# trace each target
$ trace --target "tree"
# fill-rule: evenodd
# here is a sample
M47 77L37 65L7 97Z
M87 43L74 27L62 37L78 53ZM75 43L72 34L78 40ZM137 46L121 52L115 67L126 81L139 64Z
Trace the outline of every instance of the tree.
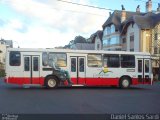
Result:
M74 40L75 45L77 43L86 43L86 39L84 37L80 36L76 36Z

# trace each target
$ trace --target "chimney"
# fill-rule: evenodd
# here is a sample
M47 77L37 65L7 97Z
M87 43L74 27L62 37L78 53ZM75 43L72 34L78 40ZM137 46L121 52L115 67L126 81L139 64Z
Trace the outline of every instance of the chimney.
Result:
M140 13L140 5L138 5L136 9L136 12L139 13Z
M125 9L123 5L121 5L122 9L121 16L121 23L125 21L126 19L126 13Z
M113 15L111 14L113 13L109 12L109 16Z
M160 3L158 3L157 13L158 12L160 12Z
M146 2L146 12L152 12L152 1L150 0L147 1L149 2Z

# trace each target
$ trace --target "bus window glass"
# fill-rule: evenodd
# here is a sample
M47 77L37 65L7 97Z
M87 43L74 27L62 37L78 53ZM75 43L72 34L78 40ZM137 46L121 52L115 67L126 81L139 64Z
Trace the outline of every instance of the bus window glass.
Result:
M142 71L142 60L138 60L138 72L141 73Z
M145 72L148 73L149 73L149 60L145 60Z
M84 72L84 58L80 58L79 61L79 70L80 72Z
M106 53L103 57L103 60L104 66L111 67L115 68L120 66L119 59L119 55L107 54Z
M43 66L47 66L48 64L48 56L47 52L43 52L42 55L42 62Z
M121 55L121 67L124 68L135 68L135 56L133 55Z
M58 67L66 67L67 65L67 55L64 53L49 53L49 61L52 61L56 63L54 64Z
M76 72L76 58L71 58L71 72Z
M98 54L88 54L88 66L91 67L102 67L102 56Z
M30 57L24 57L24 71L30 71Z
M10 66L20 66L21 63L20 59L21 57L20 52L16 51L11 51L10 54L9 59L10 57L9 64L10 62Z
M39 67L39 63L38 65L39 61L38 63L38 57L34 57L33 60L33 71L38 71Z

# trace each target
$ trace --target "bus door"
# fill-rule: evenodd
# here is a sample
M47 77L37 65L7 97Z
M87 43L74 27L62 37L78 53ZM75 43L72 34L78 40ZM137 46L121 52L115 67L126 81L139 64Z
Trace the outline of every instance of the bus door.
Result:
M142 58L144 59L138 59L138 82L142 84L150 84L151 82L151 73L150 75L151 71L151 67L150 63L151 65L150 59L144 58L146 59Z
M71 79L74 84L85 84L86 82L86 77L85 79L86 75L86 66L85 68L86 64L85 66L86 61L85 63L86 60L85 57L81 56L75 56L77 57L73 56L75 57L70 57L70 75Z
M34 55L32 56L33 55L29 56L31 55L28 55L24 56L24 77L25 79L24 84L38 84L40 83L39 79L40 75L39 67L40 68L39 66L40 64L39 60L40 62L39 56Z

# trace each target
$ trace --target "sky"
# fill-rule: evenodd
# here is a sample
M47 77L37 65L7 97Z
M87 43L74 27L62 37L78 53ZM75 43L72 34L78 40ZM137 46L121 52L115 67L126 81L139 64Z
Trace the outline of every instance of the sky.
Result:
M52 48L60 46L64 46L68 44L70 40L74 40L75 37L80 35L86 38L89 38L91 34L95 33L98 30L102 30L102 26L107 19L110 11L106 9L121 10L122 3L127 11L135 11L138 4L142 12L145 12L145 2L148 0L63 0L65 1L93 6L100 7L105 9L100 9L89 7L81 6L64 2L57 0L0 0L0 37L6 40L13 40L14 47L27 48ZM156 10L158 6L158 1L160 4L160 0L153 0L152 10Z

